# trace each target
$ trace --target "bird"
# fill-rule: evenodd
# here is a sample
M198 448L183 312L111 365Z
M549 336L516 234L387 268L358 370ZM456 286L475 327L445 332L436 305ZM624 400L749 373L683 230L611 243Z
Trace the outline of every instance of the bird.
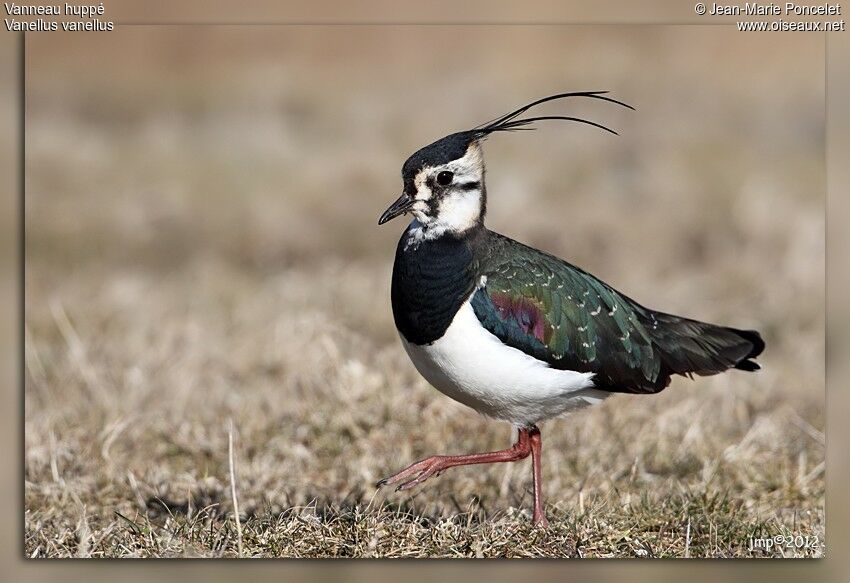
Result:
M655 394L668 387L673 376L713 375L732 369L755 371L761 367L754 360L766 347L759 332L708 323L647 308L584 270L550 254L488 229L484 223L488 203L482 142L495 134L536 128L541 122L568 121L591 125L616 135L614 130L587 119L563 115L523 116L532 108L551 101L584 98L635 109L602 91L577 91L546 96L474 128L448 135L414 152L402 165L402 193L377 220L380 226L401 215L413 216L397 244L390 285L393 318L404 349L418 372L440 392L490 418L509 422L516 430L516 442L507 449L481 453L429 456L378 482L376 487L396 485L396 490L407 490L450 468L464 465L513 462L532 457L533 526L549 526L543 506L540 423L598 403L616 393Z

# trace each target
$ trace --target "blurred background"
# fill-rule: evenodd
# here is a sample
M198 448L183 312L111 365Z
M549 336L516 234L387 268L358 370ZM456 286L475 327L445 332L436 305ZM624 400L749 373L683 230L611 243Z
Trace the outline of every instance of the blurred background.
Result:
M440 395L418 376L398 343L389 305L389 278L401 221L377 228L377 216L400 192L400 166L412 151L450 132L469 128L543 95L564 91L606 89L638 109L634 113L600 102L567 101L542 108L541 112L583 116L619 130L620 138L580 125L556 124L487 140L488 227L579 264L648 307L761 331L768 343L759 375L731 374L689 382L681 378L659 396L616 396L600 407L549 423L543 428L547 500L589 556L641 556L638 551L678 554L689 522L697 555L744 556L747 532L823 534L824 435L824 44L818 35L744 35L722 26L347 26L131 27L101 35L29 35L27 45L25 499L26 555L218 554L234 550L173 536L157 548L114 544L123 523L114 513L157 526L187 520L205 506L229 514L227 428L233 420L241 511L248 517L276 515L293 507L342 508L381 502L437 520L462 512L493 518L528 512L530 473L524 464L450 471L413 494L374 493L372 482L425 455L502 448L512 439L507 426L485 419ZM283 548L277 554L323 554L319 547Z

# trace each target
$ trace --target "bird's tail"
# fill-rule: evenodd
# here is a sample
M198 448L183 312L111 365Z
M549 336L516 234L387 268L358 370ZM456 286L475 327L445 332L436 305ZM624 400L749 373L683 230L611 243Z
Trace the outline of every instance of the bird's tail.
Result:
M654 342L660 349L664 363L671 373L686 375L710 375L719 373L731 368L749 371L760 370L760 365L752 360L762 353L766 345L756 330L743 330L711 324L654 311L648 324Z

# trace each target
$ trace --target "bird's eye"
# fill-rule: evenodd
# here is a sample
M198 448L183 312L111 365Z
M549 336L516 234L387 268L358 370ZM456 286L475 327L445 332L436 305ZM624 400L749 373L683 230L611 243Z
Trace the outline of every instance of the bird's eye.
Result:
M448 171L440 171L437 176L437 180L438 184L445 186L451 184L454 176L452 172Z

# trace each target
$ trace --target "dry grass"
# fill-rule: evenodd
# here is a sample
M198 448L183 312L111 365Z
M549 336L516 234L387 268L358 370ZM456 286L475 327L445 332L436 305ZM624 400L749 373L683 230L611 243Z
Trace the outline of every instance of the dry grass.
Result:
M459 37L457 28L356 29L141 29L105 35L29 37L28 100L25 549L29 556L677 556L820 555L824 549L748 551L749 537L788 533L824 537L823 132L822 42L802 35L783 45L715 28L478 28ZM454 469L407 495L373 490L374 481L427 454L502 448L512 439L508 427L482 418L439 395L416 374L397 342L389 310L388 281L399 223L378 229L374 220L398 189L398 168L408 152L448 131L473 124L547 90L609 87L639 107L635 115L576 103L573 110L620 128L618 140L573 126L489 140L490 227L572 259L650 306L765 332L764 372L676 382L657 397L618 395L597 408L544 424L544 477L551 529L530 528L530 464ZM241 518L241 538L233 514L231 466ZM227 447L233 419L233 466Z

